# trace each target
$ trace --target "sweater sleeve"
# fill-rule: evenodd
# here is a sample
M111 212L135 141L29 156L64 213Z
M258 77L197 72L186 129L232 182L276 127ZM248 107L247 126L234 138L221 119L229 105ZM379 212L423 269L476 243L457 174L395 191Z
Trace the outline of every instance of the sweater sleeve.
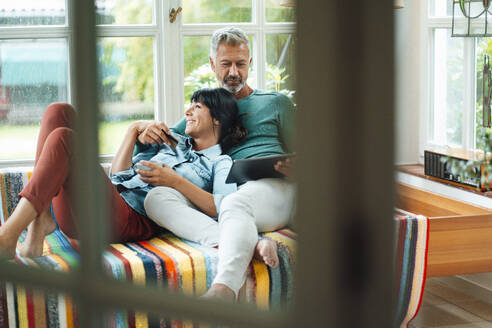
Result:
M176 133L181 135L185 135L186 121L186 120L187 119L183 118L171 128L172 131Z
M283 145L284 151L288 153L295 151L294 147L295 133L295 117L296 111L293 102L285 95L282 94L278 96L277 104L277 108L278 118L280 126L280 139Z

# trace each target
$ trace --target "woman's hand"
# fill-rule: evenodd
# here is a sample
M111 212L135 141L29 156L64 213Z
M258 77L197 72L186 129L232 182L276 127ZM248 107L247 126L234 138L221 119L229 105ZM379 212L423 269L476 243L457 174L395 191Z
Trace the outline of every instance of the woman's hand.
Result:
M170 134L170 130L165 123L157 121L150 121L140 120L142 121L137 121L132 124L131 128L135 129L137 133L137 138L140 143L145 144L156 144L162 145L162 143L170 144L166 134Z
M151 168L151 170L135 170L141 176L140 179L145 182L152 185L157 186L165 186L175 188L182 178L171 168L165 164L159 165L149 161L140 161L142 164Z

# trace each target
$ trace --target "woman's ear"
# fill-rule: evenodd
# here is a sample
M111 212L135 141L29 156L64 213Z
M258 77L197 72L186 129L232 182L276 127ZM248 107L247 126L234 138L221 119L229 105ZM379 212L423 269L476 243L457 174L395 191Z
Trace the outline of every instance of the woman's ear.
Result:
M213 125L215 126L219 126L220 124L220 123L217 119L213 118Z

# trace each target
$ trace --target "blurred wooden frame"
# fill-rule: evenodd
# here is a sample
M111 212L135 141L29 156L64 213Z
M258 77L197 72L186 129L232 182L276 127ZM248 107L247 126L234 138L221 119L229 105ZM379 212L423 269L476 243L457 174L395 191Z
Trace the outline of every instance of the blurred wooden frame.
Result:
M398 184L396 206L406 211L417 214L421 214L429 217L429 240L427 272L427 277L446 276L474 273L488 272L492 271L492 210L472 205L442 196L403 184Z

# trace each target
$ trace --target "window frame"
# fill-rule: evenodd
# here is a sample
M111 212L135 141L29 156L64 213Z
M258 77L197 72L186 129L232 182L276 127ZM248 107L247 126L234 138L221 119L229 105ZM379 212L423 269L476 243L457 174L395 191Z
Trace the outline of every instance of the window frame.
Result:
M305 217L299 223L299 262L297 266L297 287L293 311L286 314L254 310L240 305L190 299L183 296L154 289L148 289L127 283L92 281L90 273L100 262L83 261L79 275L64 275L34 268L27 268L1 260L0 278L46 289L72 292L79 295L81 327L95 327L102 326L98 313L107 306L140 307L155 313L173 314L244 327L282 327L332 325L347 325L360 326L369 321L375 326L382 327L390 325L392 287L390 275L391 251L393 226L380 218L388 218L393 210L394 179L392 170L393 112L393 66L387 64L393 60L393 36L391 4L388 0L367 6L349 2L299 2L300 24L299 70L303 83L299 101L306 112L298 117L299 131L304 131L303 141L305 147L299 148L299 176L300 185L298 214ZM339 106L353 95L353 73L364 72L358 81L360 89L370 91L362 93L361 102L349 102L348 109L354 116L340 115ZM76 1L84 10L78 12L83 18L93 12L92 1ZM95 67L90 66L86 73L77 65L77 72L89 76L88 90L95 80ZM338 67L355 62L355 54L366 54L353 67L351 75ZM316 126L326 129L326 121L331 124L327 131L332 138L319 138L319 130L311 127ZM363 18L358 21L371 33L364 33L350 25L354 18ZM352 188L341 188L336 181L348 186L360 185L361 189L354 194ZM355 38L354 47L345 47L346 39ZM316 20L318 29L311 29L311 14ZM97 223L97 215L87 217L90 224ZM78 63L91 63L91 58L79 58ZM363 169L361 174L339 174L345 172L360 172L355 167ZM346 149L371 149L361 153ZM87 206L92 213L97 213L96 206ZM81 241L90 240L90 235L85 233ZM87 121L89 129L95 129L93 122ZM381 36L372 43L371 37L376 34ZM93 153L89 160L94 163L97 156ZM326 65L312 65L313 55L315 61ZM368 226L372 237L365 238ZM313 169L325 174L312 175ZM326 37L330 42L315 42ZM352 256L360 251L364 251L363 256ZM342 6L349 10L336 12ZM97 105L87 111L97 111ZM354 118L359 129L354 130ZM332 166L333 170L326 170L327 164ZM333 150L329 152L319 151L326 148ZM325 83L318 83L321 75ZM96 176L88 174L88 181ZM327 99L318 97L327 93ZM383 160L374 162L374 156ZM319 243L322 237L328 243ZM355 315L354 309L363 309ZM89 103L95 99L85 97ZM332 160L343 157L345 161ZM87 22L80 26L89 27ZM363 261L367 258L377 260Z
M172 58L180 58L179 62L168 63L167 67L172 67L175 65L180 68L178 77L181 79L179 85L184 85L184 76L183 45L183 38L189 36L211 36L215 30L228 26L234 25L241 28L247 35L251 35L253 39L253 43L251 46L254 50L252 54L252 68L255 72L256 76L256 88L265 90L266 84L266 35L271 34L296 34L296 22L266 22L266 9L264 0L252 0L252 21L247 23L189 23L187 24L183 23L181 14L179 17L179 38L178 40L180 53L176 53ZM181 102L172 108L183 109L185 104L184 95L184 88L180 88L178 95ZM173 119L177 117L182 118L182 111L180 110L172 114ZM182 0L179 0L179 6L182 6Z
M154 118L163 121L171 126L178 122L183 116L183 109L185 105L184 94L184 73L183 38L187 36L198 36L211 35L218 28L232 25L240 27L249 35L253 36L253 69L256 73L257 89L265 89L266 81L266 36L270 34L296 34L296 22L279 23L266 21L266 9L264 0L252 0L252 21L247 23L202 23L184 24L181 13L177 18L175 22L171 23L168 18L172 8L182 7L183 0L153 0L153 24L111 25L96 25L96 37L152 37L154 41ZM30 39L63 38L67 39L68 47L68 102L73 102L71 77L73 73L73 17L70 17L70 7L74 0L65 0L66 9L68 13L65 25L41 26L0 27L0 40L9 39ZM26 159L0 160L0 167L23 166L30 166L34 165L34 158ZM112 160L114 154L99 156L101 162L108 162Z
M434 74L435 60L434 56L435 36L434 32L438 29L452 30L452 16L440 17L430 16L429 0L423 0L423 5L426 22L425 26L426 32L426 42L427 60L428 64L422 65L424 79L422 85L421 118L420 122L421 128L420 130L423 137L420 142L419 155L420 162L423 163L423 155L424 149L430 149L442 147L453 147L458 146L468 150L476 150L476 125L475 121L476 109L476 60L476 37L467 37L463 38L464 46L464 54L463 58L464 66L464 82L465 86L462 113L462 141L461 145L452 145L440 142L432 138L430 131L431 115L435 114L434 109ZM436 128L439 128L438 123L434 120L434 137L436 134Z

